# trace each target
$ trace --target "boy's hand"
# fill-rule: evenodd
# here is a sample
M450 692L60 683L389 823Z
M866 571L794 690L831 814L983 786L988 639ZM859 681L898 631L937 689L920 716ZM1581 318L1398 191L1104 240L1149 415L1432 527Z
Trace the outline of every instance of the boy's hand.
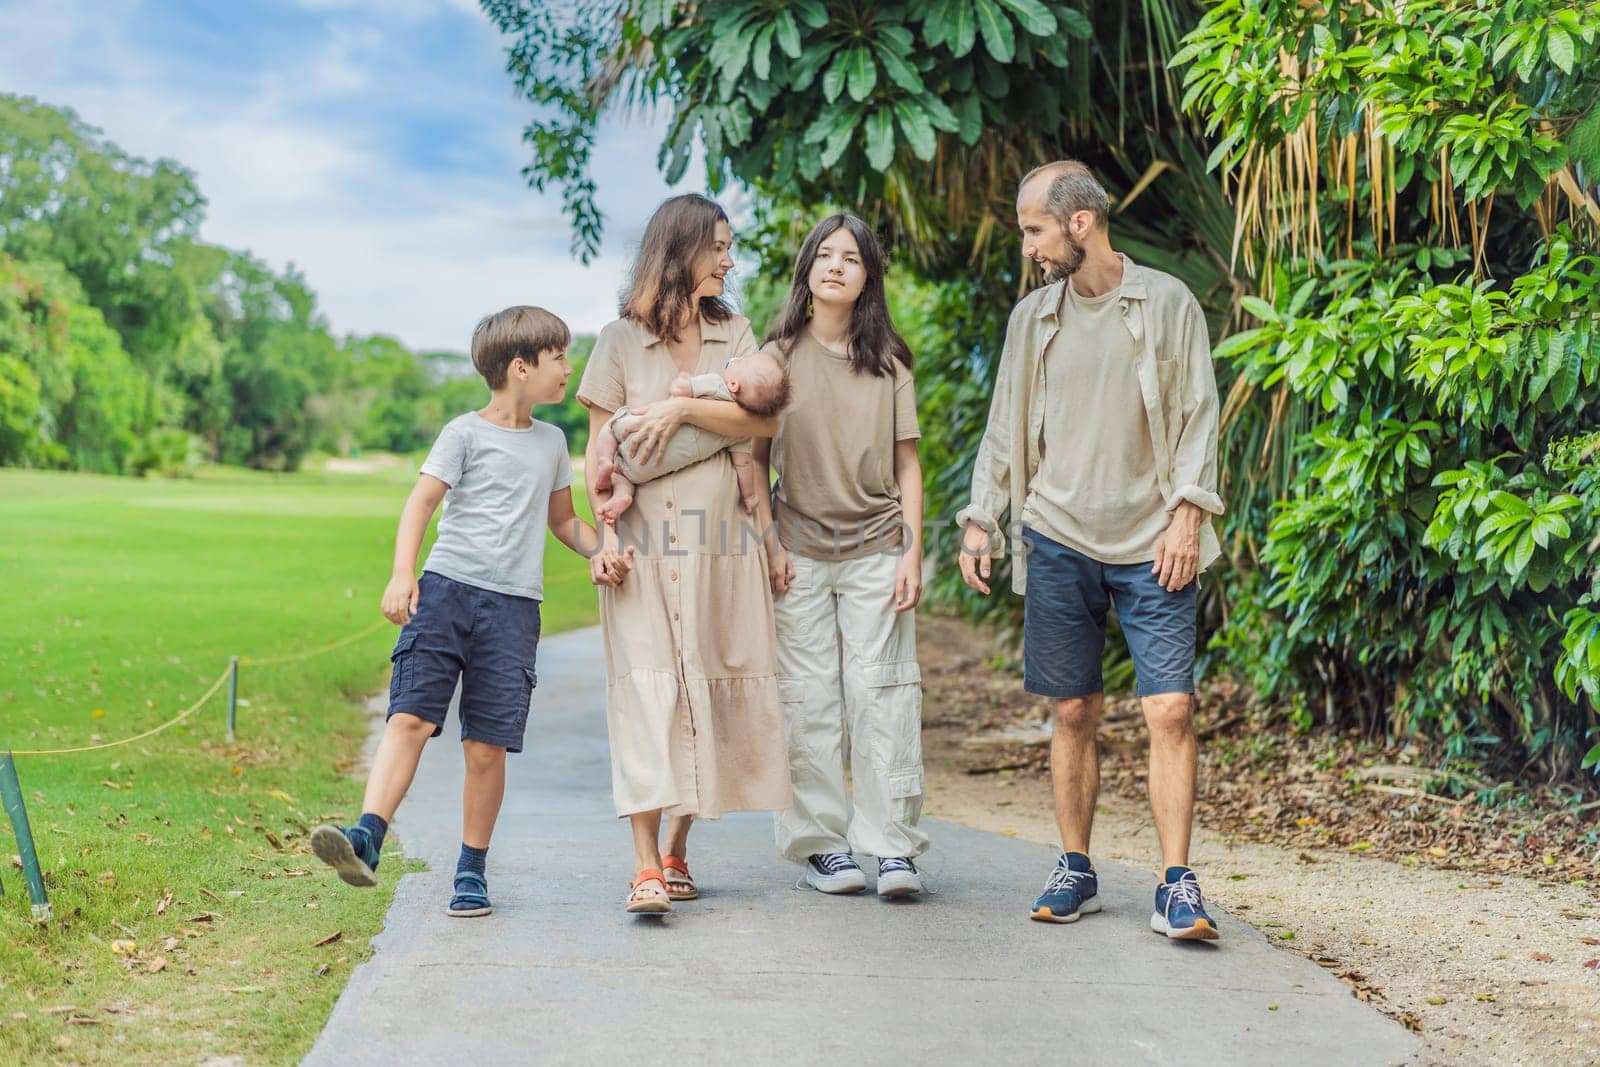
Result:
M591 582L597 586L621 586L626 575L633 567L636 554L635 546L630 545L623 553L611 548L605 548L590 558Z
M384 616L396 625L405 625L416 614L419 593L417 580L413 577L397 575L391 578L384 592L381 603L381 609Z

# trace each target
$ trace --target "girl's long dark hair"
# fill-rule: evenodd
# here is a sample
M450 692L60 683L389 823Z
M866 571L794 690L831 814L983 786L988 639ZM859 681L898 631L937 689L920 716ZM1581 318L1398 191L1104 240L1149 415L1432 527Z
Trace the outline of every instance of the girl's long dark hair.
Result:
M768 331L766 342L776 341L786 356L792 351L811 316L810 274L821 244L840 229L848 230L856 242L867 278L853 309L848 336L848 355L854 372L879 376L892 375L896 358L909 370L914 359L908 345L895 329L888 310L884 282L884 257L875 235L861 219L847 212L826 217L810 231L797 255L792 285L776 325Z
M622 317L637 322L659 338L678 341L683 313L700 281L695 272L714 243L717 222L728 223L728 216L717 203L696 193L667 198L656 210L647 225L620 307ZM699 312L708 322L719 323L732 317L732 308L720 297L702 297L699 302Z

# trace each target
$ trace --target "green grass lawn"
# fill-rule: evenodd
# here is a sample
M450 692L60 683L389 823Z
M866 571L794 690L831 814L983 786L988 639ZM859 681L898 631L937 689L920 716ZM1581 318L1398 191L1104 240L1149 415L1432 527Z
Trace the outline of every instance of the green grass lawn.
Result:
M358 701L383 685L394 629L387 624L350 644L294 663L242 668L238 743L225 741L226 688L178 727L130 745L74 755L16 757L55 917L47 927L33 925L9 824L1 817L0 1040L5 1062L193 1062L230 1053L253 1063L295 1062L309 1047L352 968L368 955L403 860L386 852L384 885L376 892L347 888L309 855L306 835L318 822L357 816L363 783L351 775L368 726ZM377 623L399 510L415 474L410 463L383 473L274 475L212 468L191 482L0 470L0 564L7 608L0 616L0 745L17 750L52 749L127 738L164 721L200 696L235 655L258 659L326 645ZM585 561L552 540L546 558L545 633L590 624L597 615Z

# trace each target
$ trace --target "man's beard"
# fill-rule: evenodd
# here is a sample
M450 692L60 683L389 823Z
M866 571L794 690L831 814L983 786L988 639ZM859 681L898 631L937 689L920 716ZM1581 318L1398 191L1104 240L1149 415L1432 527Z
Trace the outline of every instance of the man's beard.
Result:
M1081 268L1086 256L1085 248L1068 234L1063 232L1068 257L1062 262L1052 267L1045 275L1046 285L1062 281L1074 274Z

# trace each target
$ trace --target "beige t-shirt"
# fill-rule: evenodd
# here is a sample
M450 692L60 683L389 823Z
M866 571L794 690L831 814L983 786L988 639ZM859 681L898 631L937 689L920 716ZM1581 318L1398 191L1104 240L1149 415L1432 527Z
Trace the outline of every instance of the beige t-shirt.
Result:
M788 368L792 400L781 416L778 434L773 440L771 458L779 479L775 489L774 516L780 541L791 552L814 559L852 559L900 546L904 533L894 454L896 442L920 438L912 373L896 359L892 377L855 373L847 356L827 349L806 331L786 358L775 342L762 349Z
M1039 532L1104 564L1129 564L1153 561L1157 544L1171 522L1159 484L1147 413L1142 399L1134 341L1120 313L1121 288L1093 298L1081 296L1070 279L1063 287L1060 328L1043 355L1046 405L1043 423L1040 466L1029 487L1021 521Z

